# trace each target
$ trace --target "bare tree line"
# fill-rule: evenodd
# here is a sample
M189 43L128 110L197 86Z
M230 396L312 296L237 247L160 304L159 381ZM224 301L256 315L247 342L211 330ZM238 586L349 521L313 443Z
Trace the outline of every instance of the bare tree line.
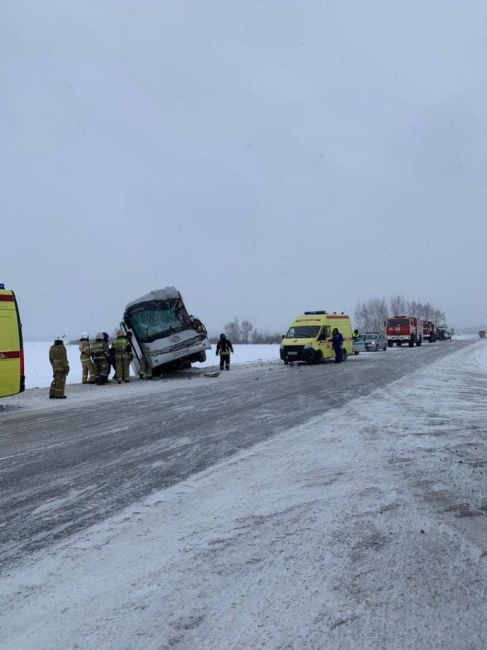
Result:
M248 320L244 320L240 321L238 317L236 317L224 326L223 330L226 335L233 343L251 344L264 343L280 343L282 336L276 333L270 333L259 330Z
M397 295L387 300L384 298L372 298L368 300L357 304L354 311L355 322L358 328L362 331L381 331L384 327L384 322L388 317L404 315L412 316L424 320L428 320L438 325L446 321L445 313L428 302L412 301L406 300L402 295Z

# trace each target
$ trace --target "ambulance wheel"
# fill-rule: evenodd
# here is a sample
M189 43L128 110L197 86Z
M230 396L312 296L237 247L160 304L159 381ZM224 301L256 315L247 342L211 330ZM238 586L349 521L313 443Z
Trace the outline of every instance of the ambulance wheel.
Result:
M319 364L321 363L323 359L323 355L321 351L317 351L315 354L314 361L315 364Z

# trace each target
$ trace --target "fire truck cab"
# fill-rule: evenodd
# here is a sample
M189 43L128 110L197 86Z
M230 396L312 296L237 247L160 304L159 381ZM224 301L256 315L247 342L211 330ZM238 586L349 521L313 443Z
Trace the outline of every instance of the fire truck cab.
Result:
M401 315L388 318L385 322L386 332L388 343L388 347L392 347L394 343L399 347L407 343L410 347L417 346L421 346L423 339L423 322L415 317Z
M432 344L438 340L438 332L436 326L433 322L425 320L423 323L423 340L428 341Z

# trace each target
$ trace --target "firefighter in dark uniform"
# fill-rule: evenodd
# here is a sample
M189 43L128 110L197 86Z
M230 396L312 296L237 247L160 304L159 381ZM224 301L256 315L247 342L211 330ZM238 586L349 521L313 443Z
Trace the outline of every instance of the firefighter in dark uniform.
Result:
M230 354L233 353L233 348L232 344L229 339L226 338L225 334L221 334L218 343L217 342L216 355L220 357L220 370L224 369L229 370L230 368Z
M66 348L63 343L62 336L57 336L54 340L54 344L50 347L49 354L49 358L53 371L53 380L50 387L49 399L65 399L65 388L66 378L70 370L68 361Z
M95 340L91 345L91 356L95 370L95 384L102 385L107 383L110 368L109 361L109 353L107 350L106 344L104 340L103 333L98 333L95 338Z
M130 364L132 360L132 351L130 342L121 329L117 330L117 338L113 339L111 351L115 362L117 384L122 384L122 380L127 384L130 380Z
M106 354L108 359L108 377L109 377L112 366L114 371L113 378L115 378L116 372L115 360L113 351L110 347L109 338L109 334L106 332L102 332L104 345ZM107 383L111 383L109 379L107 379Z
M335 363L340 363L342 360L342 356L343 336L336 327L334 328L332 335L332 346L335 353Z

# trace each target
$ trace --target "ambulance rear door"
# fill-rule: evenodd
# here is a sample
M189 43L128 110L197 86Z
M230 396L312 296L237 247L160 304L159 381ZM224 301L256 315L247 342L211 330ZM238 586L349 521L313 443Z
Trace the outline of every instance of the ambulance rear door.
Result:
M16 299L13 291L5 289L3 284L0 284L0 397L16 394L23 391L25 386L24 367L24 358L22 340L21 326Z

